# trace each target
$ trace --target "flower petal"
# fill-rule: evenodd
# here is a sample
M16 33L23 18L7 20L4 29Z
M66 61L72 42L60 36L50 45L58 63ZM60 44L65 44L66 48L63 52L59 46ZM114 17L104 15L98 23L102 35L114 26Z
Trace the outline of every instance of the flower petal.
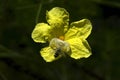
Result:
M82 40L79 38L73 38L66 41L70 44L71 50L71 55L70 56L75 59L86 58L88 58L91 54L91 49L87 41L86 40Z
M87 19L82 19L82 20L75 22L71 23L70 27L68 31L65 35L65 39L67 40L73 38L79 37L80 38L85 39L90 35L92 28L91 22Z
M48 42L51 37L50 33L51 29L51 28L48 24L44 23L38 23L35 27L32 33L32 39L36 42L38 42L45 43L47 40Z
M64 30L65 32L68 27L69 15L69 14L64 8L56 7L55 7L49 11L46 12L46 18L48 23L53 27L57 27L59 29L60 28Z
M51 62L55 60L57 58L54 57L55 51L50 47L44 47L46 48L42 48L42 50L40 52L41 55L46 62Z

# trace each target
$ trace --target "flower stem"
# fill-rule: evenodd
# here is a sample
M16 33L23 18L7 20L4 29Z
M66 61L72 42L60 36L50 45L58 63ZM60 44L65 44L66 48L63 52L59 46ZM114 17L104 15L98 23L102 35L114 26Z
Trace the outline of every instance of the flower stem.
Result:
M43 2L43 0L41 0L40 4L39 5L39 6L36 17L35 21L36 25L38 22L40 13L42 8Z

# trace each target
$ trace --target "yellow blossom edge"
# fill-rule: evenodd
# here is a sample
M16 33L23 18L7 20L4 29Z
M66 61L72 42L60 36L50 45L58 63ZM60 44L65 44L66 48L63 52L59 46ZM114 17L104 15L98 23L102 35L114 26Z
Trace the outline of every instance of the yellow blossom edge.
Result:
M61 57L62 56L60 56L56 58L55 58L54 54L55 56L55 51L50 47L44 47L46 48L42 48L40 52L41 55L46 62L51 62Z
M53 27L49 25L46 23L38 23L35 27L32 33L32 38L35 42L42 43L46 43L47 41L50 42L52 38L58 38L62 35L64 35L64 31L63 28L61 28Z
M45 43L50 40L51 36L50 34L51 30L51 28L48 24L44 23L38 23L35 27L32 33L32 39L36 42Z
M86 58L87 58L92 54L91 51L91 49L87 41L83 39L77 38L73 38L66 41L70 44L71 51L71 55L69 56L75 59Z
M70 24L70 28L69 29L65 35L65 39L67 40L73 38L80 37L78 38L86 39L90 34L92 29L92 25L90 21L87 19L83 19L79 21L73 22Z
M56 27L64 30L64 33L66 31L68 27L69 17L69 13L63 8L57 7L55 7L50 10L46 12L46 19L50 26L51 24L52 27Z

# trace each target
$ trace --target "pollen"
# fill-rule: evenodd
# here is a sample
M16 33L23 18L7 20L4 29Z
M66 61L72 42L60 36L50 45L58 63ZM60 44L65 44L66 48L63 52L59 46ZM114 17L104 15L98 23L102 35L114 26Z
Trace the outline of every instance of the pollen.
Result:
M59 36L60 41L61 40L64 40L64 36Z

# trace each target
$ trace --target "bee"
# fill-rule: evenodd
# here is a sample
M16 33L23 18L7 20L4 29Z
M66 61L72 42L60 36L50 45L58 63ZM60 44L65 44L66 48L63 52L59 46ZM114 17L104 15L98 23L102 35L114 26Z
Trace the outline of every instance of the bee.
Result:
M62 54L63 54L63 53L60 48L58 48L55 53L54 56L55 58Z
M53 38L50 42L49 46L53 49L55 53L54 52L54 56L55 58L63 55L64 56L66 56L64 55L70 51L70 45L66 42L56 38Z

